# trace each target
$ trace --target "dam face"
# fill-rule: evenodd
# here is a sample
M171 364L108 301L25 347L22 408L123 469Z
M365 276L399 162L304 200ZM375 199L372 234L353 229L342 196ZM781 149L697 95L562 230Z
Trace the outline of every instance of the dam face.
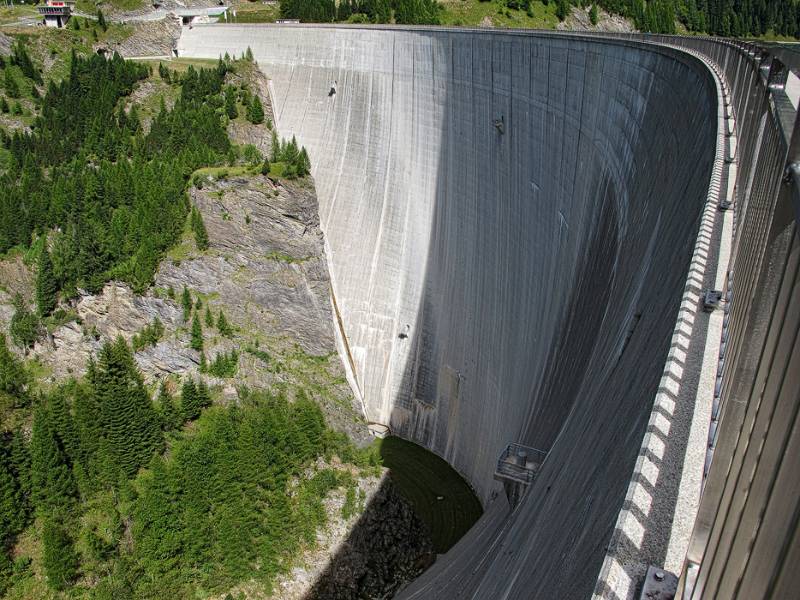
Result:
M309 148L342 336L343 353L369 421L387 424L393 432L436 451L468 479L486 508L484 516L459 544L404 593L408 598L585 598L592 593L629 481L664 368L709 185L717 138L717 91L711 74L699 60L670 48L571 36L464 31L215 25L183 31L179 55L214 58L226 52L239 55L249 46L270 82L278 131ZM512 513L493 474L498 456L510 441L549 451L541 472L519 506Z

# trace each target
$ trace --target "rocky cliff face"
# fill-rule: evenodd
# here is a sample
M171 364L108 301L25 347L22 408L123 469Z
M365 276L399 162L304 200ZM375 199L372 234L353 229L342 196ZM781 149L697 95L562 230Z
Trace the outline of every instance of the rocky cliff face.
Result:
M201 209L209 235L211 251L179 261L164 261L156 277L156 286L181 290L186 286L214 299L212 303L224 307L234 322L249 332L261 332L283 345L298 345L308 354L319 355L334 351L333 325L329 295L330 288L315 195L309 183L273 182L266 177L225 179L205 186L202 190L192 189L192 202Z
M361 441L368 440L335 346L329 291L330 286L315 193L311 181L277 182L262 176L205 179L201 188L190 189L191 202L201 211L211 244L207 252L198 251L190 232L159 267L154 287L143 296L136 295L127 285L111 281L98 296L84 293L72 302L74 318L57 327L35 345L30 355L38 359L53 382L84 374L88 358L95 355L104 342L121 336L129 341L157 318L165 328L159 343L136 351L135 358L147 382L154 383L169 376L200 375L201 354L190 348L190 324L185 321L179 297L185 286L201 305L198 313L204 328L204 353L209 364L219 354L236 350L240 356L236 377L223 379L203 374L209 384L221 387L223 398L236 399L238 386L281 388L291 396L300 386L319 401L333 426ZM221 310L233 328L232 336L223 336L216 326L209 326L204 318L208 309L215 323ZM11 314L10 295L3 296L0 315L7 324Z

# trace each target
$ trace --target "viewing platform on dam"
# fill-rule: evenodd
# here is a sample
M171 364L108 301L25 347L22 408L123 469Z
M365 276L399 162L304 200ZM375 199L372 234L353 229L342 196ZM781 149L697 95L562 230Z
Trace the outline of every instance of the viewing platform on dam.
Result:
M497 467L494 474L494 479L503 483L509 504L513 510L529 486L534 480L547 455L546 451L516 443L510 443L505 449L498 460Z

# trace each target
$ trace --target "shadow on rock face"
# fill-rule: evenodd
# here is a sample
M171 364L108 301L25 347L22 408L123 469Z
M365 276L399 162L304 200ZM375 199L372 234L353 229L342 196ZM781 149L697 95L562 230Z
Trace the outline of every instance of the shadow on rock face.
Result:
M417 515L410 504L399 492L389 477L385 477L378 492L374 495L348 537L303 600L357 600L391 598L406 584L417 577L434 562L436 558L428 529Z

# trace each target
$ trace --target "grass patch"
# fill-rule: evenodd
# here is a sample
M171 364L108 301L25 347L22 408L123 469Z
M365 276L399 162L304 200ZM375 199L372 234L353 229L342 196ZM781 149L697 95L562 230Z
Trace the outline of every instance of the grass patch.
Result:
M494 27L506 28L554 29L559 21L555 14L556 10L556 2L551 2L546 6L540 1L531 2L529 12L521 10L509 9L503 0L493 0L489 2L481 2L477 0L444 0L441 4L443 8L440 14L441 25L468 26L479 26L483 24L484 20L488 17Z
M251 4L243 4L236 7L236 17L229 16L229 22L238 23L273 23L280 18L280 11L278 5L272 6L267 6L256 3Z
M265 258L289 264L300 264L305 262L311 259L311 257L294 257L278 251L273 251L265 255Z
M101 3L101 7L105 13L117 11L131 11L143 8L150 5L146 0L105 0ZM78 0L76 6L79 11L87 13L95 14L98 8L97 3L92 0Z
M203 180L210 177L215 180L222 180L231 177L256 175L260 173L260 166L244 165L237 165L235 166L211 167L207 167L196 170L192 176L192 181L196 184L199 180Z
M167 60L165 59L146 59L132 58L130 59L153 67L154 76L158 78L158 64L162 63L171 70L182 73L188 70L189 66L194 66L195 69L212 67L217 65L218 59L211 59L177 58Z
M50 315L44 318L42 321L48 332L52 334L57 328L70 322L75 321L80 323L80 319L76 310L71 308L66 310L62 308L58 308Z
M193 233L191 228L189 216L188 213L180 240L166 252L166 258L177 265L186 260L194 256L198 252ZM176 290L175 293L177 294L180 292Z
M34 6L21 5L17 5L12 7L5 6L0 9L0 24L7 24L14 23L19 20L32 17L39 18L38 10Z
M413 505L417 513L430 530L434 547L437 553L444 553L452 547L481 516L482 510L480 502L462 477L443 459L422 447L394 436L380 440L380 454L384 466L390 470L389 475L400 491Z

